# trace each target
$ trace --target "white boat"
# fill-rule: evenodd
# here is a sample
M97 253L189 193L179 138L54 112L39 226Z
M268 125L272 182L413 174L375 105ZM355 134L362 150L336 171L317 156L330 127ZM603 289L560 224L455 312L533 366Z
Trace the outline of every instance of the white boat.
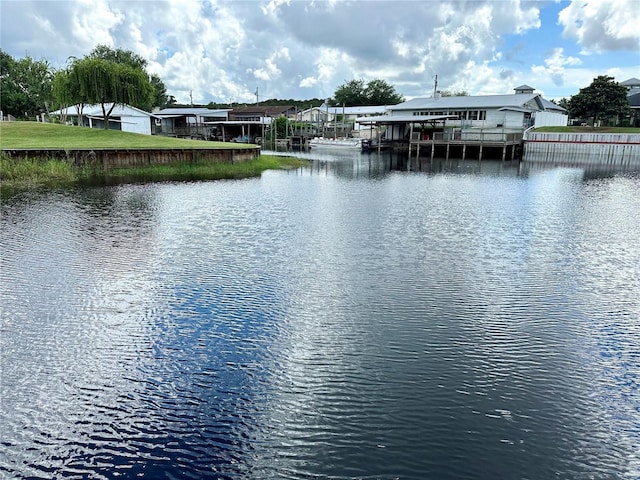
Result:
M309 141L309 146L312 148L331 148L354 149L362 149L362 140L359 138L349 138L335 139L319 137L315 137Z

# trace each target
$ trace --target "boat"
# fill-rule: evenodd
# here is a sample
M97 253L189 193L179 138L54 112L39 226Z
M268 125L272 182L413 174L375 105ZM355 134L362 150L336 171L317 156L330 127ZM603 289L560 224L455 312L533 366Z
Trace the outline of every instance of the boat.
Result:
M341 138L335 139L320 137L315 137L309 141L309 148L330 148L353 149L362 149L362 140L359 138Z

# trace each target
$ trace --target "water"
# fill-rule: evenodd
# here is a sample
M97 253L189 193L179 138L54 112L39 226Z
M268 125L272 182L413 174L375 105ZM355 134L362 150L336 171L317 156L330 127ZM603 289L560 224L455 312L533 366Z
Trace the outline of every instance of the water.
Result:
M637 174L594 173L574 168L540 168L488 162L404 164L388 157L326 155L304 168L287 172L268 171L259 179L181 184L151 184L26 193L3 199L0 238L1 363L0 478L432 479L639 479L640 471L640 178Z

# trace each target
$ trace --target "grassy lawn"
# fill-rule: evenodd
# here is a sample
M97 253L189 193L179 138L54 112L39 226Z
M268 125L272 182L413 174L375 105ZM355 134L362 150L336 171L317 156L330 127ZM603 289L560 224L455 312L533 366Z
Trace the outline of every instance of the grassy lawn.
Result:
M236 163L197 162L186 164L160 165L111 169L107 171L100 168L78 167L63 159L46 158L46 152L43 158L15 159L0 152L0 187L4 192L48 186L64 186L89 183L94 184L135 183L161 181L181 181L235 179L259 176L264 170L273 169L293 168L309 164L308 162L291 157L270 156L262 155L251 161ZM244 148L246 144L213 142L162 137L108 130L31 122L0 122L0 149L99 149L103 148L140 149L160 149L164 148L179 149Z
M611 127L567 126L547 126L534 129L535 132L545 132L568 133L635 133L640 134L640 128L626 127Z
M252 147L252 145L224 142L214 142L199 140L182 139L117 131L65 125L33 122L0 122L0 149L113 149L118 148L127 149L146 148L161 149L165 148L202 149L218 148L223 149Z

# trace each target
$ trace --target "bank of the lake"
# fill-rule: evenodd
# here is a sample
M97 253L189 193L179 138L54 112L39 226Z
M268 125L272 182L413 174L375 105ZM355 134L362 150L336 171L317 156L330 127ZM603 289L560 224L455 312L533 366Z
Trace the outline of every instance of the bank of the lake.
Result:
M560 160L563 164L574 165L603 166L618 169L634 169L640 167L640 129L625 127L586 127L568 126L566 127L543 127L525 132L523 140L523 160L527 162L556 164Z
M295 167L304 163L297 159L260 155L260 148L254 145L249 145L158 137L117 131L30 122L1 122L0 127L0 177L3 190L65 185L81 183L111 183L157 181L183 181L242 178L260 175L264 170Z

